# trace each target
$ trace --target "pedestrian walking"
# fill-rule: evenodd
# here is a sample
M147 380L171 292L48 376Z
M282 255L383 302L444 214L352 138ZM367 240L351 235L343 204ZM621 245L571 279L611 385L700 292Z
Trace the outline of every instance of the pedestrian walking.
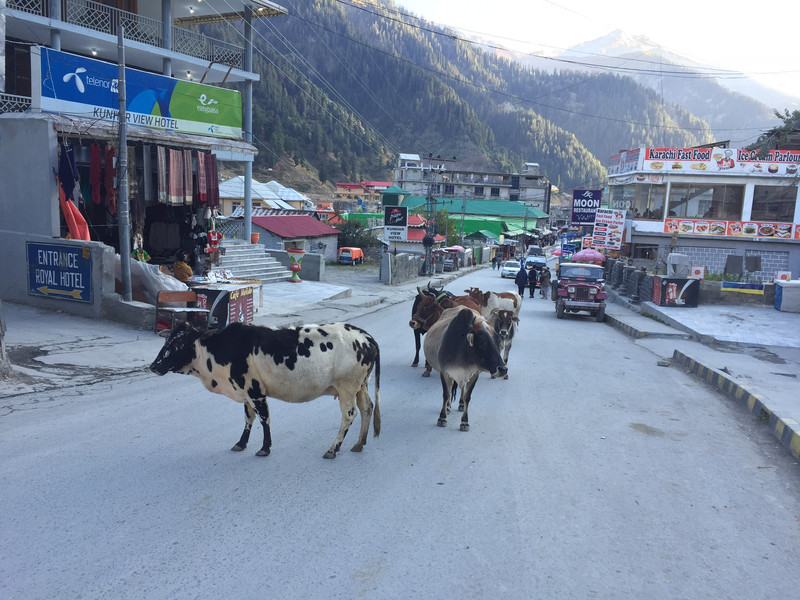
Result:
M517 285L519 294L521 298L524 298L524 293L525 289L528 285L528 275L524 267L525 266L521 266L515 278L515 284Z
M549 293L550 286L551 282L551 274L549 268L545 266L542 270L539 277L540 292L542 298L546 298Z
M496 255L491 259L492 265L492 269L495 271L498 265L498 256Z
M537 270L532 267L528 273L529 287L529 297L534 299L538 278Z

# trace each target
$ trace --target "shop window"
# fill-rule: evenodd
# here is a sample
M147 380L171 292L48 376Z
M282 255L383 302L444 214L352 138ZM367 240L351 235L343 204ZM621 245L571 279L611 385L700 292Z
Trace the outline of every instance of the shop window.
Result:
M794 218L798 189L797 185L781 186L762 186L756 185L754 188L753 203L751 217L753 221L793 222Z
M636 184L636 191L633 208L633 218L643 220L663 220L666 195L666 185L658 185Z
M637 244L633 246L632 253L632 258L637 259L657 260L658 256L658 245L642 244Z
M692 218L702 218L726 220L740 220L742 216L744 185L706 185L672 184L669 196L669 216Z
M474 189L474 195L477 197L483 197L484 195L484 190L483 186L476 186Z
M499 198L500 196L500 188L496 187L492 187L491 189L490 187L490 197L493 198Z
M624 185L622 186L611 186L610 191L611 197L609 207L614 210L623 210L629 213L633 207L636 189L634 185Z

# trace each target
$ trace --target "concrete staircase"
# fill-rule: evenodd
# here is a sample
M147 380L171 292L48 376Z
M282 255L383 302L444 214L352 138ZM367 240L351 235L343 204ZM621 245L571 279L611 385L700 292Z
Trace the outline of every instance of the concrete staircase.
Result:
M293 274L276 259L269 255L264 246L259 244L254 245L239 239L224 238L220 245L225 248L225 253L221 258L221 264L217 269L231 270L236 278L261 280L265 284L286 281Z

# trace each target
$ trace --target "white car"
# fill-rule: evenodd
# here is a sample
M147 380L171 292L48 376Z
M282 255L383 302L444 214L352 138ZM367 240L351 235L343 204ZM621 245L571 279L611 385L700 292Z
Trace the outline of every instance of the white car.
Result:
M520 263L515 260L512 260L503 262L500 268L500 275L502 279L507 277L514 278L520 269Z

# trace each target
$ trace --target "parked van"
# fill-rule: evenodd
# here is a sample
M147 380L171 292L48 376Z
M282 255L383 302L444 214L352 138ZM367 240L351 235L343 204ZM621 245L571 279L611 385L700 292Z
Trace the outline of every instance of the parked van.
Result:
M362 249L357 247L340 247L338 254L338 263L348 265L346 264L354 265L364 263L364 255Z

